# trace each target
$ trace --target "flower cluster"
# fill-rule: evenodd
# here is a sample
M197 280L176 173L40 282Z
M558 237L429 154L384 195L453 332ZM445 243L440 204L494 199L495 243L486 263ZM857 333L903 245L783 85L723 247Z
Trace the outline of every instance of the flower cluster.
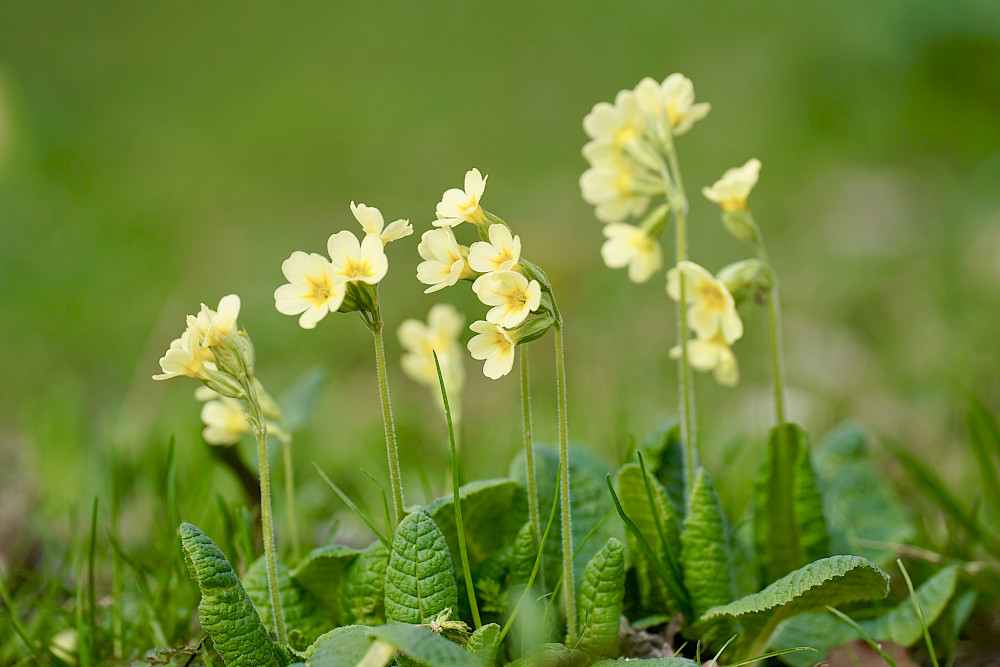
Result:
M487 179L475 168L465 174L464 189L451 189L445 192L436 209L435 228L423 233L417 250L423 260L417 267L417 279L428 286L424 293L431 293L465 280L472 280L474 292L483 304L490 307L485 318L472 324L470 328L477 334L467 345L474 359L485 361L484 374L495 380L505 375L512 369L515 345L538 337L555 321L541 311L551 311L543 294L549 290L543 272L521 258L521 241L502 220L484 210L480 204ZM464 247L458 242L453 229L464 221L477 226L481 240ZM539 313L540 317L528 319L534 313Z
M286 315L298 315L301 328L311 329L330 312L374 311L375 296L374 287L386 274L389 264L383 248L389 242L412 234L413 228L407 220L400 219L386 225L380 211L376 208L351 202L352 213L365 232L365 237L360 242L353 232L345 230L330 236L327 243L328 259L320 254L295 251L282 264L282 271L288 283L277 288L274 294L276 309Z
M739 378L737 360L730 347L737 340L743 336L743 323L736 309L735 300L724 282L699 265L685 260L668 272L667 292L674 301L681 301L681 276L683 276L687 307L685 319L688 328L694 332L697 337L686 342L688 358L693 368L702 371L713 370L716 381L725 386L735 386ZM682 351L679 345L670 350L671 357L680 358Z
M437 399L439 407L443 408L434 356L436 352L453 415L460 415L460 394L465 377L462 355L458 340L467 320L450 304L437 304L430 309L426 323L413 319L406 319L397 330L398 339L405 352L400 361L404 372L415 381L429 387Z
M645 217L638 226L623 222L628 218L638 218L646 213L654 196L666 195L669 204L679 207L684 205L668 175L668 162L674 152L673 139L691 129L694 123L706 116L710 109L709 103L695 103L693 82L677 72L660 83L646 77L634 89L620 91L613 103L599 102L584 119L584 128L591 140L583 147L583 154L591 166L581 175L580 184L583 198L595 207L595 216L607 225L604 231L607 240L602 249L603 260L611 268L628 267L630 281L643 283L663 267L662 252L658 240L669 219L670 206L657 209Z

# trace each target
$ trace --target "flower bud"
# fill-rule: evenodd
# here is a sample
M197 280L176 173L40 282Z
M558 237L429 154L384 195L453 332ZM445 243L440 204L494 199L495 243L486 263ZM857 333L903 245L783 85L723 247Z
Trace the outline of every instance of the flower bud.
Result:
M230 398L241 399L246 398L246 393L244 389L236 378L229 374L221 371L213 370L205 368L206 375L201 381L209 388L219 394Z
M749 296L759 290L764 291L770 290L774 284L774 274L768 265L757 259L749 259L731 264L725 267L718 273L717 278L723 283L733 296L737 304L741 303Z
M647 236L653 239L658 239L669 222L671 209L670 204L664 204L649 212L643 219L639 227L645 232Z
M757 239L757 228L752 216L748 210L742 209L735 209L733 210L724 210L722 215L723 225L730 235L739 240L748 243L755 243Z
M512 339L518 344L531 342L540 338L555 324L554 318L550 315L543 315L545 316L530 319L508 332Z

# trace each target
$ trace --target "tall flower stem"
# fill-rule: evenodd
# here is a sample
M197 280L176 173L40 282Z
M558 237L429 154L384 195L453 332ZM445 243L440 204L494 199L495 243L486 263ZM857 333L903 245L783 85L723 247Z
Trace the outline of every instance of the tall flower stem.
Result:
M392 489L393 509L393 528L398 524L402 517L404 503L399 460L388 385L383 336L383 324L380 312L376 304L375 317L371 327L374 339L375 353L384 423L389 470L390 484Z
M679 271L679 299L677 303L677 335L681 353L678 375L681 437L685 447L685 472L686 488L690 491L694 485L694 473L697 463L697 432L693 380L688 348L686 344L687 336L686 314L687 308L686 279L683 272ZM687 259L687 240L686 217L688 204L684 189L680 170L673 142L672 133L668 130L664 139L669 170L663 174L667 193L667 199L675 215L676 227L675 252L677 265Z
M279 592L276 564L276 552L273 527L268 457L266 439L266 426L252 375L248 370L244 387L246 394L245 402L253 431L257 440L257 449L261 494L261 515L266 565L271 605L278 638L281 644L288 644L287 634Z
M570 503L570 482L568 452L568 419L563 330L561 318L556 313L556 323L553 327L555 344L558 427L560 465L560 493L563 561L563 588L567 620L567 645L573 645L577 641L577 616L576 612Z
M773 282L768 300L768 318L769 342L773 381L775 419L778 426L786 423L786 389L779 294L777 278L771 268ZM755 245L759 259L770 267L768 256L761 235L755 224Z
M542 549L534 456L533 445L532 417L530 395L528 347L523 344L520 355L520 371L521 401L523 424L523 436L525 452L526 476L530 527L533 539L538 550ZM541 578L544 582L544 572Z
M300 545L298 528L296 519L295 502L294 473L292 459L292 436L283 422L282 422L277 436L282 448L285 483L286 507L289 535L292 546L292 555L296 562L300 557Z

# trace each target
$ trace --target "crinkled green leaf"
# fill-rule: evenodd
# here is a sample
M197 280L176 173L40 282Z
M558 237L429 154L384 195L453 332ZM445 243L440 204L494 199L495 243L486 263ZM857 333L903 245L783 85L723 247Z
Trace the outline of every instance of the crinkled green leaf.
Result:
M341 623L341 591L349 569L359 555L359 551L340 545L330 545L315 549L306 556L290 574L292 579L323 602L330 611L338 625Z
M881 600L888 592L888 576L868 560L857 556L840 555L818 560L795 571L776 581L760 592L743 597L728 604L711 608L700 619L707 622L717 618L732 618L739 622L748 636L757 637L763 633L770 634L778 622L795 615L810 612L828 605L839 606L850 603Z
M731 562L728 529L722 507L712 484L703 468L699 468L695 477L690 500L681 535L681 563L685 588L690 596L692 608L696 618L701 616L711 608L729 603L732 599ZM708 643L712 645L731 629L731 624L724 619L713 618L698 623Z
M485 667L482 659L468 652L455 643L436 634L428 628L416 625L400 624L391 624L367 629L369 635L393 645L400 651L417 662L428 667Z
M389 559L389 551L381 542L376 540L367 547L350 566L342 590L342 610L344 619L360 625L379 625L385 622L384 600L385 596L385 574Z
M580 648L594 655L610 656L617 653L620 622L623 606L625 587L625 551L623 543L614 538L610 538L585 567L577 595L578 630L580 638Z
M668 657L666 658L638 659L628 659L624 658L600 660L592 663L590 667L613 667L617 665L627 666L636 665L640 665L644 667L699 667L698 663L689 659L678 657Z
M478 657L486 664L491 665L495 663L498 650L501 628L497 623L490 623L480 627L469 636L466 646L466 650Z
M385 577L385 608L387 620L391 622L419 624L435 617L446 608L457 609L457 595L456 570L445 538L429 514L422 508L416 508L401 521L397 527Z
M293 648L300 650L304 649L314 642L320 635L336 625L336 619L325 607L323 602L290 578L287 568L280 561L276 566L280 598L286 627L289 634L289 642ZM252 600L265 627L271 632L275 632L265 559L261 556L248 569L242 580L243 586Z
M685 454L680 435L680 425L678 420L672 419L661 424L646 436L640 447L645 457L648 471L654 474L667 491L675 507L685 510Z
M832 553L851 553L864 556L881 566L890 564L896 557L893 552L868 548L856 544L857 539L895 543L908 543L915 534L915 527L907 512L872 463L863 431L855 424L845 424L827 436L814 452L814 460L822 490L824 510L830 531Z
M777 650L799 646L809 646L815 648L823 655L833 648L860 637L854 629L827 612L800 615L781 623L768 646ZM922 638L922 629L911 599L907 599L891 608L885 613L873 619L859 621L859 625L874 639L891 641L903 647L911 646ZM938 572L916 589L915 595L928 625L933 624L945 610L956 588L958 571L955 567L947 567ZM816 662L816 655L793 653L782 657L785 662L796 667L805 667Z
M794 424L782 424L773 428L769 437L762 466L754 488L754 547L763 582L769 583L815 559L828 555L829 549L826 525L822 510L822 500L817 490L808 440L804 432Z
M584 539L607 515L616 511L604 480L611 471L608 466L580 445L569 447L569 464L572 520L571 529L574 549L578 548ZM540 516L549 516L558 482L557 476L559 457L555 450L535 444L537 492ZM542 590L552 590L562 570L561 517L557 510L549 536L544 545L542 569L544 580L541 584ZM623 530L619 521L606 521L579 550L574 559L574 572L577 581L587 563L610 536L625 541ZM525 486L525 466L523 452L511 463L510 476Z
M537 556L537 552L530 522L525 522L517 534L512 548L510 557L507 584L511 586L523 585L528 581Z
M365 626L351 625L336 628L321 636L306 652L307 660L305 664L309 667L346 667L355 665L362 659L372 643Z
M460 487L460 502L470 565L474 572L484 560L513 541L522 525L527 520L527 501L524 489L515 479L491 479L471 482ZM430 503L426 509L446 538L454 560L459 563L459 556L453 494L449 494Z
M251 600L229 562L210 538L192 524L182 523L179 530L186 561L192 578L197 581L201 594L199 613L201 625L212 638L215 647L228 667L283 667L291 662L286 655L270 638Z
M624 511L646 538L660 562L670 571L668 555L660 538L657 521L662 525L667 547L674 562L679 564L681 551L680 540L680 524L675 507L666 490L652 474L647 472L653 497L653 508L642 477L641 467L636 464L626 464L620 468L615 477L614 485ZM671 615L679 610L679 605L659 576L654 572L647 556L635 543L635 537L628 534L629 551L636 574L639 591L641 608L645 610L657 610Z

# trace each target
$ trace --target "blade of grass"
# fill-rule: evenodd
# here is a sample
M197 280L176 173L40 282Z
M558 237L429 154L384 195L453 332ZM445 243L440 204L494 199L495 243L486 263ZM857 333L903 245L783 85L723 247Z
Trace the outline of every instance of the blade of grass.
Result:
M842 621L857 631L863 640L867 643L892 667L897 667L896 663L863 628L851 618L836 608L827 605L826 609L837 617Z
M112 645L113 655L117 658L122 658L124 653L123 642L123 634L122 595L123 591L122 578L122 563L116 552L112 551L112 596L113 600L112 613ZM117 449L113 447L112 451L110 488L111 494L110 508L111 512L111 526L110 530L117 538L120 534L120 511L121 507L120 486L120 468Z
M727 665L727 667L741 667L748 664L794 652L801 651L819 652L814 648L808 647L796 647L777 650L759 655L758 656Z
M474 629L478 629L482 624L471 573L465 537L460 498L460 478L458 456L451 410L437 352L432 350L435 365L445 412L450 444L450 459L452 471L453 501L460 556L466 587L474 623Z
M75 619L77 635L77 643L76 652L80 667L90 667L90 644L89 633L86 628L85 611L84 570L85 564L78 551L74 569L75 581Z
M730 643L736 639L737 635L734 635L728 639L725 643L719 650L712 659L708 667L718 667L718 660Z
M132 572L141 597L145 603L145 610L156 646L164 647L169 645L164 632L156 614L156 606L155 597L150 589L145 573L124 551L116 536L109 533L108 537L113 549L119 557Z
M900 559L898 558L896 562L902 573L910 594L910 599L913 605L919 621L928 651L934 667L940 667L936 655L936 654L926 621L918 600L916 596L910 575Z
M643 457L641 452L636 452L638 458L651 513L654 519L655 524L667 563L673 575L678 582L683 581L681 568L675 557L666 538L665 531L660 515L657 509L652 490L647 473Z
M606 481L618 513L629 530L636 538L637 543L650 561L655 571L678 601L685 618L691 619L693 615L690 600L681 583L675 579L665 568L636 524L625 513L613 487L610 474L607 474Z
M388 502L387 495L382 487L374 476L364 468L360 468L361 472L369 478L380 492L386 529L387 538L392 541L394 533Z
M331 480L327 476L318 465L314 461L312 464L322 478L326 483L341 499L369 528L377 537L384 546L391 551L392 546L390 542L383 533L379 531L364 511L362 510Z
M12 598L7 588L4 574L0 571L0 599L3 603L5 609L0 609L0 618L4 619L12 628L16 635L18 636L38 662L42 663L42 654L36 644L31 639L26 629L21 622L19 615Z
M91 644L96 646L97 636L96 609L96 594L95 569L97 534L98 502L98 497L95 495L92 510L88 559L87 563L88 585L88 601L89 623L90 636L92 640Z
M978 463L983 480L983 492L993 517L1000 516L1000 477L993 456L1000 454L1000 436L995 419L985 407L970 395L968 399L968 408L966 413L970 447Z

